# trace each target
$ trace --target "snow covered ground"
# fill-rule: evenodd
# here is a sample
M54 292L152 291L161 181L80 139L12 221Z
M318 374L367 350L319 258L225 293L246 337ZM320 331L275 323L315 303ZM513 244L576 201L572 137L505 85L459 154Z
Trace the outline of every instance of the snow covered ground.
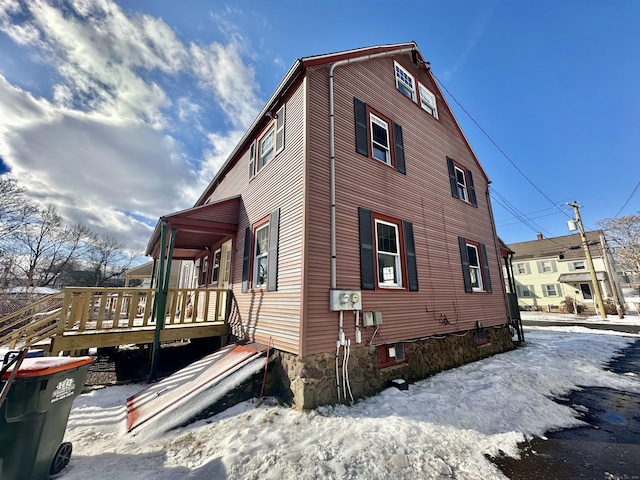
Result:
M568 326L525 330L527 345L517 350L444 372L414 384L406 391L390 389L350 406L324 407L311 412L300 412L268 402L249 401L209 419L172 431L156 440L128 435L125 430L125 402L127 397L139 391L142 385L114 386L79 396L75 401L68 424L66 440L73 442L74 450L70 463L56 478L61 480L142 479L368 479L414 479L418 478L495 479L505 478L484 455L496 455L501 451L514 456L518 454L517 443L552 430L579 425L578 412L584 408L563 406L550 400L582 386L599 386L640 393L640 378L634 374L619 375L605 370L604 365L620 349L637 340L640 336Z

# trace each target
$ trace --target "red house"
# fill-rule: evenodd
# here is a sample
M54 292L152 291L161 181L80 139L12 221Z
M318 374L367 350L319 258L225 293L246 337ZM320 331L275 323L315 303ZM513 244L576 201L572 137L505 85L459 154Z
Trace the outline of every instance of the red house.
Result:
M163 253L159 226L150 241L147 254L195 261L199 284L231 288L235 303L232 333L235 338L270 346L295 405L303 409L377 393L392 379L416 380L445 369L513 348L500 263L500 252L489 200L488 177L467 142L415 42L364 48L303 58L296 61L193 208L160 219L175 235Z

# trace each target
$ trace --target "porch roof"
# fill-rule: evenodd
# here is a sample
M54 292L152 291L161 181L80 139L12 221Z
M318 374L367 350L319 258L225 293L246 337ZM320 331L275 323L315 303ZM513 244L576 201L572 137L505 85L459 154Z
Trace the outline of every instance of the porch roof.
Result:
M581 272L579 273L564 273L559 276L558 282L563 283L591 282L591 277L589 272ZM600 271L596 271L596 278L601 281L607 279L606 272Z
M167 231L176 230L176 234L172 259L176 260L196 258L199 253L222 240L226 237L237 233L241 197L239 195L233 197L184 210L167 215L160 218L148 243L145 254L150 255L154 258L159 258L160 253L161 227L163 222L167 222Z

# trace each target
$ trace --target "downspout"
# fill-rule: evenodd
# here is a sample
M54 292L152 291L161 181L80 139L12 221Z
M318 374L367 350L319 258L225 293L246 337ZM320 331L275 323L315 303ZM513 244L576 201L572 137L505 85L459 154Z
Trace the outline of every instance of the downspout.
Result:
M337 279L336 237L336 213L335 190L335 136L334 113L334 83L333 78L335 69L340 66L385 56L410 52L418 48L414 45L413 47L400 49L376 54L372 54L354 58L337 61L332 64L329 70L329 135L330 157L330 238L331 260L331 290L336 289Z

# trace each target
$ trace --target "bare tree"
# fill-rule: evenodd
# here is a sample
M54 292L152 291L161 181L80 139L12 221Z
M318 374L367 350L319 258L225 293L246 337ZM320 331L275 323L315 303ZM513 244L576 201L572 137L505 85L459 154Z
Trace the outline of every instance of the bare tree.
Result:
M24 224L29 217L37 212L37 208L34 203L25 197L23 188L18 187L16 181L6 176L0 176L0 243L2 243Z
M67 270L86 254L89 244L96 238L94 233L83 224L66 225L61 216L53 206L49 206L26 220L11 236L14 241L14 272L15 282L27 286L52 286L59 275Z
M640 212L634 214L618 218L606 218L597 222L598 226L604 231L609 243L614 249L614 254L619 265L627 272L632 272L637 275L640 274Z
M97 236L93 241L90 247L88 256L89 262L89 267L93 274L94 278L94 286L106 286L106 284L122 277L125 271L130 267L132 262L140 253L139 249L135 248L126 248L118 236L112 233Z

